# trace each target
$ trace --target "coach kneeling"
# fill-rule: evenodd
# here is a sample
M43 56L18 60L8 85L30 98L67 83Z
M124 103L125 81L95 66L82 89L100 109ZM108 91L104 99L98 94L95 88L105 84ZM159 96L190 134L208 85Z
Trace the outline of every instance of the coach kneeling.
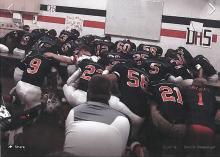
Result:
M111 95L111 82L106 76L97 75L93 76L89 83L88 90L87 98L87 102L79 105L71 110L66 120L66 134L64 147L64 151L73 154L77 156L112 156L122 156L124 152L127 142L130 130L130 126L129 121L123 114L113 109L108 105L108 101Z

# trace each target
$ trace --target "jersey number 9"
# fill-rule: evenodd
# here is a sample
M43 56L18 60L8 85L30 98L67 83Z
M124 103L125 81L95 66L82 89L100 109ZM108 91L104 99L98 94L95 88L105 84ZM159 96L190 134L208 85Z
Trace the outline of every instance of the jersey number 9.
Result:
M30 64L30 68L27 68L27 73L33 74L37 73L40 67L41 63L41 59L37 58L35 58L31 60Z

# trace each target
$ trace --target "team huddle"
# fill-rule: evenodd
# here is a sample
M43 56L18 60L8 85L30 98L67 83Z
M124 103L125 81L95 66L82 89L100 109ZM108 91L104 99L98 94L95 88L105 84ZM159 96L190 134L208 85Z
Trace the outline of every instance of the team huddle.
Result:
M55 30L37 29L31 32L25 31L17 31L11 32L1 40L0 51L3 52L23 51L26 55L15 69L14 74L14 78L16 85L13 89L14 96L20 103L24 105L23 113L18 115L9 112L1 117L1 124L2 130L9 130L16 129L25 125L27 121L32 121L39 116L39 110L43 108L42 101L42 87L45 86L45 78L55 69L63 82L61 83L63 95L66 101L73 109L78 106L87 102L87 94L89 82L94 76L101 75L107 77L111 82L111 95L108 101L110 107L120 112L128 118L130 123L129 134L125 139L127 147L129 146L134 155L141 156L145 147L149 152L149 156L159 156L163 153L171 153L177 156L181 153L192 153L182 149L184 145L212 145L212 138L214 137L215 123L215 118L218 107L212 90L207 87L207 81L218 81L217 72L209 60L202 55L192 56L188 50L181 46L176 49L169 49L164 53L162 48L156 45L142 44L137 45L129 40L120 40L112 43L110 36L103 37L92 35L81 36L77 30L73 29L69 31L65 30L61 31L58 37ZM71 153L70 147L66 136L64 147L64 151ZM176 147L171 150L165 149L165 145L171 145ZM66 122L66 128L73 124ZM14 45L6 45L13 40ZM123 155L124 150L115 156ZM202 152L203 155L208 152Z

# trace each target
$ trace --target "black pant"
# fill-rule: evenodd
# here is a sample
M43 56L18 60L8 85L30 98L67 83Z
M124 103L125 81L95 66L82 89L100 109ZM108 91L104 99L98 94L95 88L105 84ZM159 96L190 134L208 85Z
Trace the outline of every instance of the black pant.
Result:
M35 118L37 118L40 112L43 107L42 105L39 105L35 107L20 113L17 113L13 115L10 117L2 119L0 121L1 130L3 131L12 130L18 128L27 124L28 124L32 123Z

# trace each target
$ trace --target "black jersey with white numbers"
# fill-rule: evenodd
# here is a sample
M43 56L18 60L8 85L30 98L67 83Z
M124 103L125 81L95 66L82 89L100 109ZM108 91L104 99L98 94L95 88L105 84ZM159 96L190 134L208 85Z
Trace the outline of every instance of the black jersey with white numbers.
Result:
M181 54L176 54L176 55L171 57L165 56L168 63L173 67L174 73L173 73L176 77L180 76L184 79L193 79L194 77L192 73L186 64L185 60L182 54L180 55Z
M214 121L217 108L215 101L216 101L215 97L214 92L211 88L207 88L199 89L197 87L191 86L189 87L184 89L184 101L186 105L186 118L187 124L198 124L208 126L206 127L214 128Z
M22 81L41 87L43 83L44 79L48 74L49 73L52 66L57 66L57 62L53 60L47 58L39 54L35 55L30 55L26 57L21 61L22 67L22 68L24 71L22 78Z
M185 114L183 96L183 92L181 88L175 84L173 83L161 83L163 82L156 84L151 86L149 91L152 95L151 94L151 99L157 103L157 108L162 116L167 120L172 123L184 123L185 121Z
M119 53L126 54L128 53L136 50L136 44L132 42L129 40L118 40L120 41L116 41L115 44L115 51Z
M186 48L182 47L178 47L177 49L177 53L183 56L185 63L187 66L191 66L193 62L193 58L191 54Z
M113 73L118 77L118 83L119 89L121 93L120 100L128 106L130 110L140 116L144 116L149 113L147 113L147 97L145 92L147 88L149 83L149 79L147 75L144 71L140 70L128 63L117 63L112 69Z
M161 57L163 52L163 50L160 46L145 44L140 44L137 48L138 51L147 51L145 52L149 53L150 57L155 58Z
M102 74L102 73L104 69L104 67L97 63L92 61L93 60L85 59L81 61L78 65L82 72L82 76L81 74L78 86L78 89L80 89L87 92L88 86L88 82L90 81L91 77L97 74Z
M174 72L173 68L164 58L156 59L150 58L152 59L148 59L144 61L140 67L146 71L146 72L149 76L150 82L153 83L159 82L161 80L167 80L171 74L172 76Z
M102 53L106 51L111 52L114 48L114 43L113 43L109 41L97 40L98 41L94 41L93 44L94 48L94 52L96 56L100 56Z

